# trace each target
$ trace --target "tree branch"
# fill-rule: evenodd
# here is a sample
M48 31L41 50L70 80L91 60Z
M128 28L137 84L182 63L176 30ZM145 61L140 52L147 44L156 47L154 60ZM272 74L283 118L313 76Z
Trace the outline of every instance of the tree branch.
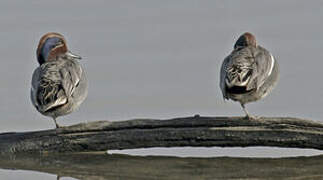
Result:
M178 118L167 120L139 119L115 122L101 121L79 124L63 128L41 131L13 133L4 133L0 134L0 154L24 152L77 152L96 151L139 148L158 147L172 147L195 146L207 147L214 146L225 147L267 146L305 148L323 149L323 124L312 121L293 118L272 118L264 117L254 120L250 120L240 117L202 117L198 116Z

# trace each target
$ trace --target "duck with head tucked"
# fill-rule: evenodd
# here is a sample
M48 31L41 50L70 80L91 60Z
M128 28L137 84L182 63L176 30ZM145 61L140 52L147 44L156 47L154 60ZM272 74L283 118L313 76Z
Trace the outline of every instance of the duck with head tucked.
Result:
M279 67L277 62L271 53L263 47L259 46L256 42L255 36L248 32L246 32L238 38L230 55L225 58L222 65L220 73L220 86L224 99L231 99L240 102L242 107L245 112L247 118L252 118L245 108L245 103L253 102L263 98L268 95L277 83L279 76Z
M87 95L87 80L84 71L78 61L81 57L72 53L68 50L65 38L60 34L51 32L46 34L40 39L37 50L37 58L39 65L35 70L32 77L31 98L32 103L41 114L52 117L56 125L56 129L60 127L56 120L57 117L71 113L80 106L80 105L85 99Z

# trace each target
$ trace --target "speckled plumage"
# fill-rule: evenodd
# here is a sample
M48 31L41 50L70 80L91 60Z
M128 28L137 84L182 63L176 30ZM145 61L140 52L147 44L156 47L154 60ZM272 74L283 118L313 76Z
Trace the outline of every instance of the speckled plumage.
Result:
M67 49L66 42L62 35L55 33L48 33L41 38L37 51L37 58L40 65L36 69L33 74L32 79L31 97L32 103L41 114L52 117L55 122L57 127L59 127L56 121L57 117L68 114L77 109L87 96L87 82L85 74L81 66L77 60L81 57L74 55Z
M254 36L250 33L245 33L241 35L235 44L234 49L229 56L224 59L221 69L220 76L220 86L224 99L229 99L240 102L247 116L251 117L245 109L245 104L251 102L256 101L263 98L268 95L277 83L279 76L279 69L278 64L274 57L264 48L256 44L256 40Z

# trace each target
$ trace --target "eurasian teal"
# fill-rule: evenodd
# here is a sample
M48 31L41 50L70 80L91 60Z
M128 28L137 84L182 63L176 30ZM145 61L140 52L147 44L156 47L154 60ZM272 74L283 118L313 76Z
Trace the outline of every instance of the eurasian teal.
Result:
M87 80L84 71L78 61L81 57L72 53L68 50L65 38L61 34L55 33L47 33L40 39L37 51L37 58L39 65L35 70L32 77L31 98L32 103L41 114L52 117L56 125L56 129L60 127L56 120L57 117L71 113L80 106L80 105L85 99L87 95Z
M241 105L247 117L249 118L251 117L245 108L245 104L251 102L256 101L263 98L268 95L277 83L279 76L279 67L277 62L271 53L267 50L261 46L257 45L256 41L255 36L247 32L240 36L236 42L233 50L230 55L225 58L222 65L220 75L220 86L224 99L229 99L240 102Z

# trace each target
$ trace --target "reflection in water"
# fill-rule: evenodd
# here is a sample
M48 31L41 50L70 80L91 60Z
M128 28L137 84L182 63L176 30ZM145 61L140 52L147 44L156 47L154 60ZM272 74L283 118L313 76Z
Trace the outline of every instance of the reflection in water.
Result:
M323 168L323 156L272 159L273 158L231 158L227 157L209 158L187 158L171 157L151 156L143 157L123 155L89 154L67 154L45 155L28 155L0 156L0 168L7 169L30 170L57 175L57 177L70 177L82 180L124 179L218 179L243 178L266 178L277 179L288 178L293 179L297 178L304 179L323 178L321 171Z

